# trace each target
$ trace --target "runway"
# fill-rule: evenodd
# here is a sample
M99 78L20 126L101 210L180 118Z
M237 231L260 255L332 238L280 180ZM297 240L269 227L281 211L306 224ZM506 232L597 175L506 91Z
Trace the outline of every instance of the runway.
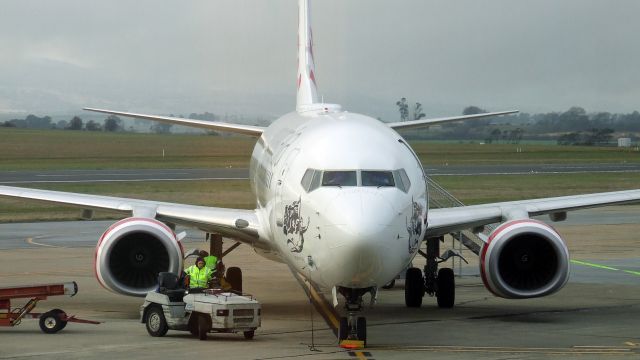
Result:
M0 184L7 185L15 185L31 183L85 183L125 181L176 181L199 180L241 180L248 179L248 169L236 168L214 168L210 169L150 169L128 170L69 170L47 171L0 171ZM552 165L548 164L518 165L509 164L503 165L463 165L441 166L426 166L425 171L432 176L507 175L544 174L599 173L617 173L640 172L640 163L620 164L568 164Z
M0 359L23 359L39 357L67 359L164 358L197 358L212 356L228 359L412 359L419 358L442 359L530 359L577 356L581 359L598 359L605 357L640 358L640 340L637 323L640 316L640 241L639 206L584 210L569 214L573 222L553 224L564 237L572 255L572 276L566 287L558 293L542 299L508 300L494 297L485 289L479 277L472 275L457 278L456 306L449 310L438 309L433 298L425 297L422 308L410 309L404 306L403 286L380 292L377 305L367 310L369 347L360 352L351 352L338 348L333 333L314 311L301 288L285 266L259 257L247 246L242 246L224 258L228 266L240 266L244 273L246 289L263 303L263 323L253 341L244 341L241 336L228 334L210 335L208 341L201 342L184 333L172 331L164 338L151 338L137 318L140 299L111 294L99 286L93 275L93 252L98 236L110 225L109 221L17 224L0 224L0 285L75 281L79 283L80 293L73 298L52 298L39 304L39 311L61 308L80 317L105 321L100 325L71 324L57 335L42 335L35 320L29 320L14 328L0 328ZM189 231L184 248L207 246L200 231ZM601 216L602 222L615 219L622 213L631 214L611 224L585 225L586 220ZM470 259L471 264L465 268L465 273L477 273L477 259Z

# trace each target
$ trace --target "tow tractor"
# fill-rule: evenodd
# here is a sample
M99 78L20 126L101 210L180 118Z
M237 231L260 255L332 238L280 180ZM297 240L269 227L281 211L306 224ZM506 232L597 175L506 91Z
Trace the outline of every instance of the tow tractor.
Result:
M31 313L39 301L46 300L48 296L54 296L65 295L74 296L78 290L77 282L68 282L62 283L0 288L0 326L18 326L24 318L39 318L39 326L44 333L50 334L55 333L65 328L68 322L95 324L99 324L101 322L80 319L66 314L63 310L56 309L43 313ZM11 300L18 298L31 298L24 306L16 308L11 308Z
M140 309L141 322L146 324L146 328L150 336L159 337L164 336L169 329L176 330L189 331L201 340L206 340L208 332L237 333L242 332L246 339L253 339L256 330L261 324L261 305L253 296L219 288L199 289L195 291L182 289L182 280L174 273L162 272L159 276L159 287L157 291L150 292L146 295L144 303Z

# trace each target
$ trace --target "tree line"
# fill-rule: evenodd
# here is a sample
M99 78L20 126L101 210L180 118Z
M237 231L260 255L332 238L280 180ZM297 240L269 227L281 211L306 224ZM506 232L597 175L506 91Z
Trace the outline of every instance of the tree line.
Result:
M85 121L80 116L75 116L68 120L60 120L56 122L49 116L43 116L41 117L31 114L22 119L14 119L3 122L0 122L0 127L8 127L38 129L80 130L93 131L104 131L108 132L129 131L133 131L133 127L126 129L123 121L118 116L112 115L105 118L102 122L93 120ZM144 124L148 126L149 131L157 133L170 133L173 125L171 124L156 122L150 122L143 120L134 120L135 125ZM220 120L218 116L208 111L203 113L191 113L187 118L192 119L214 121ZM170 117L175 117L184 118L184 116L171 114Z
M583 107L574 106L563 112L554 112L531 114L525 112L499 117L459 122L447 123L429 130L418 131L406 136L410 138L425 138L482 140L488 143L517 143L524 139L556 140L560 145L601 145L614 144L614 135L628 137L636 141L640 138L640 114L637 110L630 113L619 113L601 112L587 113ZM398 108L401 122L425 117L420 102L411 107L405 97L395 103ZM466 115L489 112L477 106L467 106L461 114ZM419 116L411 116L412 113Z
M5 127L44 129L81 130L94 131L101 131L114 132L123 130L123 123L121 119L114 115L110 115L101 122L91 120L84 122L79 116L75 116L68 120L60 120L54 123L50 116L39 117L30 113L25 119L14 119L6 121L0 125L0 126Z

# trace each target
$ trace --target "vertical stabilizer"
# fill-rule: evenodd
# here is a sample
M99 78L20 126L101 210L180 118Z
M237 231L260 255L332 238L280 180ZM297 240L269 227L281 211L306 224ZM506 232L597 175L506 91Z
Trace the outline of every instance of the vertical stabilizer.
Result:
M310 24L310 15L309 0L299 0L299 18L298 41L298 54L297 103L296 108L298 112L304 111L310 105L318 103L318 98L315 79L315 70L312 45L312 32Z

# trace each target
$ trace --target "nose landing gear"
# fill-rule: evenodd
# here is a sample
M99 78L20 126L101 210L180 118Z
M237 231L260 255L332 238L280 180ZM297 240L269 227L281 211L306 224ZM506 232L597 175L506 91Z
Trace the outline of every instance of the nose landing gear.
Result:
M358 316L362 310L362 296L367 293L371 293L372 298L375 298L376 288L352 288L338 287L338 291L345 299L345 307L348 317L341 317L338 332L338 338L340 346L348 348L360 348L366 346L367 339L366 324L366 317Z

